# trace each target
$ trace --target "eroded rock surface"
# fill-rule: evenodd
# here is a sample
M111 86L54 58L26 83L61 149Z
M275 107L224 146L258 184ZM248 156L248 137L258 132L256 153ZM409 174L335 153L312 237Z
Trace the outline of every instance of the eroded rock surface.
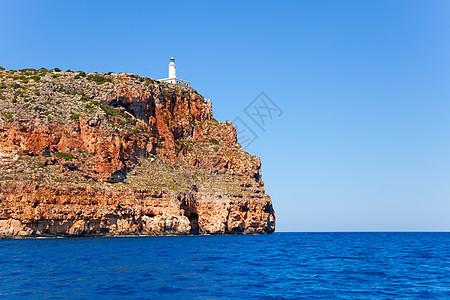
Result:
M19 71L0 71L0 236L70 235L179 234L270 233L274 231L275 219L271 199L264 191L264 184L261 178L261 161L243 150L237 142L236 131L230 122L220 123L212 118L211 102L207 101L192 88L157 82L149 78L123 74L88 74L81 72L27 69Z

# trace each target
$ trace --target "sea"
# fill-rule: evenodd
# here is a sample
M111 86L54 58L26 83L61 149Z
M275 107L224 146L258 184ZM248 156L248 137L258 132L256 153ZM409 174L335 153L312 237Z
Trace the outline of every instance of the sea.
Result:
M12 239L0 239L0 299L450 299L450 233L410 232L362 232L358 233L276 233L269 235L254 235L130 237L42 238Z

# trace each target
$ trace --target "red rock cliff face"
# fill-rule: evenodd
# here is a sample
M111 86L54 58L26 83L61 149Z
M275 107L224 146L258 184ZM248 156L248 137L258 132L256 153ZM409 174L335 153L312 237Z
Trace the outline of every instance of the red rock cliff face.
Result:
M246 153L237 142L235 129L230 122L220 123L212 118L211 104L191 88L161 83L134 75L114 74L90 74L41 70L1 71L0 109L0 236L56 235L79 235L237 233L270 233L274 231L275 220L271 200L264 192L264 185L261 179L261 163L259 159Z

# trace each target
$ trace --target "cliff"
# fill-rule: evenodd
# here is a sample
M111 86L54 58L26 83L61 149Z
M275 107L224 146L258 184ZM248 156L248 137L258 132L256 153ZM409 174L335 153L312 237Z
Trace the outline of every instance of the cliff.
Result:
M140 234L147 235L184 234L272 233L275 225L274 210L269 196L265 194L260 159L245 152L237 142L236 131L230 122L219 123L212 116L211 104L192 88L164 83L135 75L110 73L103 74L40 69L26 69L17 71L0 70L0 236L99 235Z

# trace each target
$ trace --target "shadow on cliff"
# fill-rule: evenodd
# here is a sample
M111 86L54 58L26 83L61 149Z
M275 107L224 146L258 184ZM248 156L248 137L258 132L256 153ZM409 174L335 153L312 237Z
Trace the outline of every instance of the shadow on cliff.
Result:
M191 229L190 230L190 234L198 234L199 232L199 215L196 207L196 203L194 199L193 195L191 192L187 193L183 192L179 194L178 199L181 203L180 204L180 209L184 211L184 216L185 216L189 219Z

